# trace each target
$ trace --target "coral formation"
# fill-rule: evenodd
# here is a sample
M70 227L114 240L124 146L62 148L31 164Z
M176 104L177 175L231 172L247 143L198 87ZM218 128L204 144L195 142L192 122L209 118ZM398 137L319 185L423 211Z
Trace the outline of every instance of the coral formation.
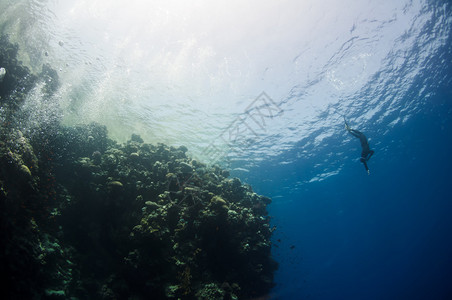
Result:
M229 173L217 166L208 166L187 156L187 148L147 144L135 133L125 144L119 144L108 138L106 127L96 124L65 127L58 124L50 131L34 136L26 136L12 125L2 126L0 148L0 241L3 246L0 255L2 274L8 274L8 279L2 282L3 293L7 299L54 299L247 299L267 295L273 285L273 275L277 265L271 256L271 238L273 230L266 208L271 199L255 193L237 178L229 178ZM2 58L0 64L8 69L4 82L27 71ZM2 103L11 100L11 88L3 88L0 94ZM45 69L45 76L57 76L49 69ZM14 55L15 48L11 46L8 55ZM17 80L8 84L21 84Z

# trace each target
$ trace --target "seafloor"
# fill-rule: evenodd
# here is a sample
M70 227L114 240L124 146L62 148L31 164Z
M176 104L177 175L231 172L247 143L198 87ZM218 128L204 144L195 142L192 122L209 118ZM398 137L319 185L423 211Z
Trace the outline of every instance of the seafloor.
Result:
M106 127L96 124L69 127L60 125L58 117L46 118L41 122L30 122L30 112L22 108L28 93L39 87L44 101L56 101L54 95L58 88L58 75L50 66L44 66L40 74L33 74L16 59L18 48L4 36L0 38L0 67L5 70L0 81L0 236L1 248L0 253L1 291L2 299L250 299L267 295L273 286L273 276L277 266L271 255L271 238L273 230L266 207L271 202L269 198L255 194L249 185L243 184L236 178L229 178L228 172L217 166L208 166L187 156L185 147L170 147L163 144L153 145L145 143L139 136L133 134L127 143L119 144L108 138Z

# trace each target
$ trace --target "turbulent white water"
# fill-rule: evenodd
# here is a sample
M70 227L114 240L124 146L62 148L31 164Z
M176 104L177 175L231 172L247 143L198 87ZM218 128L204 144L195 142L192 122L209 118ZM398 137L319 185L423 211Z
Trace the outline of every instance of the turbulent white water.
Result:
M226 156L235 161L244 155L258 161L298 147L298 158L311 156L313 148L320 149L328 139L342 131L342 113L365 128L371 121L395 126L405 121L428 95L416 95L411 103L402 102L419 73L427 67L450 33L451 18L445 6L430 6L427 1L383 1L379 0L317 1L159 1L131 0L125 1L85 0L0 0L0 30L21 46L21 60L36 71L46 62L58 71L62 85L57 101L63 112L63 120L67 125L95 121L107 125L111 137L123 142L133 133L138 133L148 142L163 142L173 145L186 145L193 155L209 162L223 161ZM338 173L340 166L335 166L312 179L317 180ZM403 109L405 119L399 118L398 111Z

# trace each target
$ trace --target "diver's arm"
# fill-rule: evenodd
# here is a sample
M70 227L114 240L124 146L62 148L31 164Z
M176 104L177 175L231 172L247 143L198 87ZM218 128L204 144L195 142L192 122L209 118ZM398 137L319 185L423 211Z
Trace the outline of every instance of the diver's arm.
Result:
M346 129L347 128L349 128L348 124L345 118L345 116L343 116L344 121Z
M350 130L352 130L349 125L345 118L345 116L343 116L345 125L345 129L350 132Z
M351 134L356 137L361 139L362 138L366 139L364 135L364 134L357 130L351 128L347 122L345 118L345 115L344 117L344 121L346 130Z

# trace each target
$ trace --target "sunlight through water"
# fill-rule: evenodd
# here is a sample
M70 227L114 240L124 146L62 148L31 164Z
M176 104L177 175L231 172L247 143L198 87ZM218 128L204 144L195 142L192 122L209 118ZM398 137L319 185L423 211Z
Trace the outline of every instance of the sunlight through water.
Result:
M298 146L299 157L308 157L312 148L321 149L327 140L342 130L342 115L353 117L353 122L364 124L375 122L396 126L402 122L397 113L403 108L406 118L416 111L417 103L429 95L420 95L410 103L400 103L421 71L444 43L450 27L450 19L441 19L441 6L431 10L426 1L231 1L148 1L142 0L114 1L100 0L96 1L70 0L64 1L22 0L18 1L2 1L0 5L1 31L10 35L10 39L20 45L22 61L35 71L46 63L58 70L61 82L58 102L64 124L98 122L107 126L111 137L124 142L134 133L141 135L147 142L187 146L192 155L208 162L241 161L246 155L246 164L250 165ZM250 106L264 92L273 110L266 115ZM331 168L314 175L311 181L338 174L341 164L332 164ZM397 93L387 94L384 87L396 86ZM210 146L221 154L211 158Z

